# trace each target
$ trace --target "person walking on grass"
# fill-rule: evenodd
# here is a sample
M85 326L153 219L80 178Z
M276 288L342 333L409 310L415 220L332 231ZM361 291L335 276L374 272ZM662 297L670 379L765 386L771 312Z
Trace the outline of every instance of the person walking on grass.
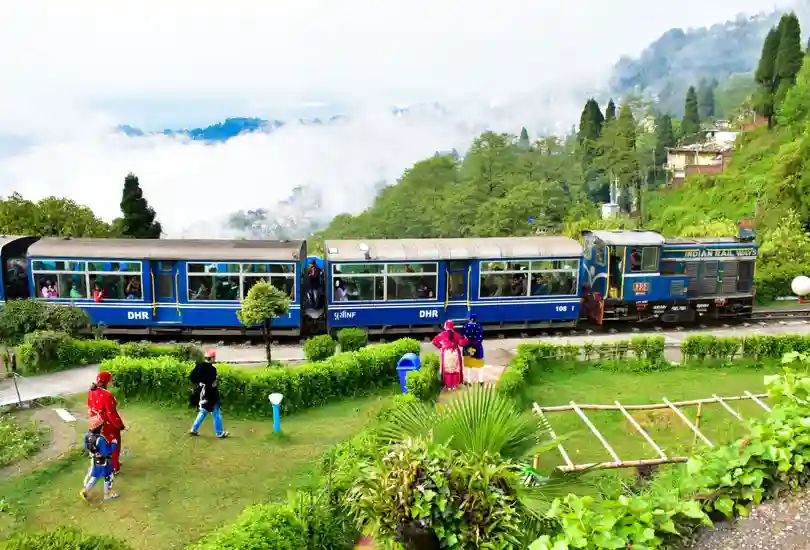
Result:
M208 349L205 353L205 360L196 364L189 377L194 387L191 397L190 405L194 408L198 408L199 412L189 432L190 436L198 436L200 427L208 414L212 414L215 436L220 439L228 438L229 433L223 429L223 421L220 406L220 398L216 368L214 364L216 360L216 353L214 349Z
M114 477L112 459L112 455L118 447L118 442L115 438L109 441L102 434L104 422L100 416L91 416L88 425L89 429L84 438L84 447L89 453L91 460L91 464L84 481L84 486L80 493L81 499L88 503L89 493L100 478L104 481L104 501L112 500L120 496L112 490Z
M107 371L101 371L97 376L96 381L92 384L88 393L87 407L90 416L99 416L103 422L103 435L107 442L114 440L118 442L112 454L112 466L115 475L120 474L121 432L127 428L117 410L117 400L108 388L112 381L112 375Z

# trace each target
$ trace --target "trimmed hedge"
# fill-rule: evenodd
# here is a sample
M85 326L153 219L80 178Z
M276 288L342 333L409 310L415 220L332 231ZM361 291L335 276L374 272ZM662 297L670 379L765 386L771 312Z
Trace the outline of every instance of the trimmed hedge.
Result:
M25 335L37 331L55 331L75 335L81 330L89 327L91 322L87 313L81 308L66 304L49 304L37 299L27 299L23 300L13 300L5 302L0 309L0 335L5 343L16 344L24 340Z
M96 364L121 355L135 357L150 357L169 356L188 361L198 361L204 356L202 350L193 344L185 343L169 345L157 345L143 342L129 343L122 346L114 341L101 339L95 340L86 340L74 338L62 332L39 331L26 335L24 341L17 349L22 371L29 374L64 370L81 365Z
M408 395L412 395L416 398L425 401L433 401L440 394L442 385L439 375L440 363L440 359L438 355L434 353L428 353L424 355L420 369L416 371L409 372L406 377L406 387Z
M301 550L308 547L307 526L288 506L274 504L270 505L259 504L246 508L234 522L215 531L206 536L198 543L189 547L189 550L235 550L254 549L281 550Z
M337 334L337 340L340 345L340 349L344 352L351 351L357 351L368 344L368 335L365 330L358 328L343 328Z
M131 550L130 546L122 540L106 535L93 535L84 533L76 529L68 528L59 528L38 533L20 533L4 541L0 541L0 550Z
M337 343L329 334L325 334L312 337L306 340L303 349L306 359L311 362L323 361L334 355L337 349Z
M223 364L218 365L219 387L223 402L229 410L250 413L265 413L269 410L268 395L275 392L284 394L281 409L287 413L324 404L332 399L356 396L380 387L390 386L397 378L396 365L404 353L419 353L419 341L411 339L402 339L395 342L366 347L356 352L341 353L321 362L310 363L294 367L267 369L242 369ZM184 405L188 404L189 387L188 376L194 364L168 357L148 358L117 357L103 362L101 368L112 372L119 396Z

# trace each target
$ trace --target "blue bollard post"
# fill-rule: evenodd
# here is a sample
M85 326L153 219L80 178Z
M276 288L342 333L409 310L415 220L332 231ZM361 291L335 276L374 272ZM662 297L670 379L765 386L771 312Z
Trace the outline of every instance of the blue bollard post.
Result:
M280 432L280 404L273 404L273 418L274 432L276 433Z
M273 418L274 432L279 434L280 430L280 404L283 398L283 395L278 393L273 393L268 396L268 398L273 408Z

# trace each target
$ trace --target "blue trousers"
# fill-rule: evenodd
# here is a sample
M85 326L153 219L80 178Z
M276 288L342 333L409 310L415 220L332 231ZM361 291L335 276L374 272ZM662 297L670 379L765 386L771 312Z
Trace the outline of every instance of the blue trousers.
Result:
M219 405L216 405L211 413L213 420L215 434L219 435L223 433L223 420L221 411ZM197 416L192 426L192 432L198 432L200 427L210 412L201 407Z

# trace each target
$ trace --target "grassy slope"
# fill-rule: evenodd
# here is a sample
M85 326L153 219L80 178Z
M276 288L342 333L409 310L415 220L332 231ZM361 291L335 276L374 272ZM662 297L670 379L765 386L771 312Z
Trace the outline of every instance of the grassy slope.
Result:
M261 421L229 418L225 410L225 427L233 434L229 440L220 441L213 438L211 420L207 419L198 438L191 438L186 434L193 417L192 410L157 408L142 404L126 404L121 411L129 427L122 437L126 454L122 456L124 473L116 479L116 488L122 495L118 501L100 505L100 489L95 489L95 502L88 506L77 497L88 464L85 458L64 461L51 469L51 474L0 481L0 494L18 510L24 513L23 527L34 529L64 524L78 526L94 532L105 532L112 529L138 549L158 550L183 548L209 530L236 517L247 505L285 498L288 490L307 482L315 460L330 446L351 437L365 426L382 406L390 392L378 395L343 401L282 419L282 437L272 434L272 419ZM7 517L0 516L0 536L10 528ZM73 408L81 411L81 395ZM79 425L76 438L82 437Z
M763 376L777 370L769 368L732 367L719 369L679 368L675 370L638 374L608 372L582 366L575 370L553 373L535 380L528 390L528 397L542 406L561 405L573 401L583 404L612 404L615 399L624 404L660 403L663 396L672 401L710 397L714 393L723 396L741 395L746 390L756 394L763 391ZM585 411L588 417L605 437L621 459L627 460L656 457L656 453L618 411ZM692 446L693 433L672 411L663 410L658 412L637 412L632 415L663 449L666 454L687 455L702 445ZM604 448L574 412L554 412L547 415L557 434L576 433L564 446L575 463L586 463L612 460ZM742 433L744 426L718 405L704 407L700 430L715 444L729 442ZM755 404L742 402L732 405L746 418L760 417L765 412ZM542 457L543 469L563 463L557 451ZM692 407L683 411L694 422L698 408Z
M668 235L684 235L708 229L706 225L723 220L734 222L754 216L757 192L763 192L768 172L773 168L772 158L788 137L775 131L769 131L765 128L759 128L741 138L741 143L737 146L730 164L725 173L717 177L706 176L689 178L680 188L651 191L645 197L645 216L648 228L660 231Z

